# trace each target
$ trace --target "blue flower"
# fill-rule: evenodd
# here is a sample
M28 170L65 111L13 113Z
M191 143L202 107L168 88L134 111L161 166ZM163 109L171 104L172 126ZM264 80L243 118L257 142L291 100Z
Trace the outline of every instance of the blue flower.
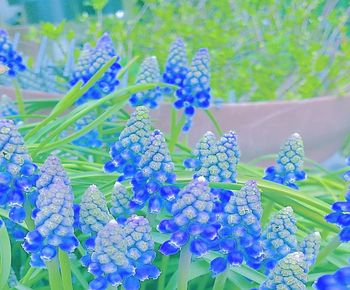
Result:
M174 104L176 109L184 109L184 113L186 117L186 122L183 128L183 131L188 131L191 126L193 116L196 108L208 108L210 105L211 96L210 93L210 86L209 63L210 59L208 50L204 48L198 50L192 61L191 66L183 82L183 86L176 91L177 100Z
M160 272L152 263L155 257L154 247L154 243L151 237L151 228L147 219L137 216L132 216L126 221L124 225L119 224L114 220L110 221L103 229L98 232L95 242L95 245L91 255L91 260L87 263L89 271L96 277L89 285L89 289L93 290L97 289L100 290L107 289L108 285L117 286L122 284L126 290L140 289L140 282L149 279L155 279L159 276Z
M236 183L237 167L240 157L240 153L235 132L231 131L226 133L214 144L214 135L207 133L197 147L199 149L197 155L197 162L198 166L194 176L203 176L210 182L223 182ZM219 189L213 188L211 191L216 198L216 205L214 211L217 212L222 212L224 207L227 203L232 195L232 191L223 189Z
M156 57L152 56L145 59L142 63L137 76L136 80L136 84L159 83L161 80L160 72L158 62ZM135 93L129 99L130 103L133 107L138 106L146 106L152 109L157 107L158 103L162 96L162 90L158 87L152 89Z
M131 208L139 209L144 207L148 201L148 211L151 213L159 213L162 207L169 207L169 202L173 201L178 191L176 187L172 185L175 182L176 176L174 172L174 164L172 161L164 136L159 130L155 130L150 136L139 163L139 170L132 179L133 191L133 196L130 205Z
M300 244L298 248L298 251L303 253L304 255L305 262L307 263L308 267L311 267L315 263L317 256L319 252L321 241L321 237L319 232L315 232L310 234L306 237L304 239Z
M107 52L110 57L114 57L116 54L116 53L113 42L109 34L110 33L105 32L102 36L98 41L96 47L98 49L100 49Z
M267 280L260 286L259 290L263 290L288 289L297 289L299 290L306 289L308 266L305 261L303 253L299 252L295 252L289 254L278 262L273 270L269 274Z
M105 198L103 194L96 185L91 185L85 192L82 197L80 205L80 220L81 228L83 233L89 233L94 235L104 227L112 218L109 212Z
M5 65L10 69L6 72L8 76L12 77L16 76L19 72L26 70L26 68L23 62L22 56L18 54L13 47L12 43L9 40L9 39L8 35L6 31L2 29L0 29L0 63Z
M108 94L112 93L119 84L117 77L118 72L121 68L121 66L118 62L120 58L116 54L111 55L111 44L106 39L106 34L99 41L96 47L92 48L90 45L86 44L79 58L74 71L70 80L70 85L74 85L81 80L85 84L93 77L98 70L110 60L112 56L117 56L116 60L112 65L95 84L95 85L88 90L76 103L78 105L82 104L90 100L94 100L99 99Z
M350 266L349 266L338 269L335 273L321 276L314 284L313 286L315 289L322 290L344 290L349 289L350 285Z
M151 124L149 116L149 111L144 105L136 108L134 113L131 116L122 132L120 133L119 140L110 148L110 155L112 160L107 162L104 167L106 172L116 172L124 174L119 178L119 182L124 179L133 177L139 168L139 164L143 153L148 142L149 135Z
M275 267L276 263L283 258L297 249L297 245L296 232L297 232L296 221L293 211L292 207L285 207L275 214L271 219L269 223L263 232L262 236L261 236L263 244L264 250L264 254L266 259L265 264L267 272Z
M176 85L182 87L185 78L188 72L188 67L186 48L184 41L180 38L177 38L171 45L165 68L165 71L163 75L163 81L166 83Z
M212 132L208 131L202 137L198 142L193 153L194 157L196 158L189 158L184 161L184 164L186 168L190 168L195 170L197 172L206 161L206 158L211 155L215 154L216 146L216 138L214 134Z
M113 189L111 197L111 206L110 210L113 216L116 218L119 223L123 223L133 212L133 210L129 207L132 197L130 193L127 190L121 183L117 182L116 182Z
M221 226L218 232L217 244L215 249L225 254L225 257L219 257L213 260L210 267L214 275L224 271L227 267L227 262L232 265L239 265L246 261L248 265L257 268L261 263L263 256L263 248L260 240L261 232L261 222L262 210L260 192L255 181L251 180L246 183L237 193L235 192L225 207L223 214L219 217Z
M0 118L19 115L18 114L18 110L17 107L13 101L7 96L6 95L2 95L0 98Z
M52 155L47 158L41 169L41 174L36 183L39 193L36 203L37 208L33 210L32 216L35 224L35 230L28 233L23 244L23 248L29 253L31 253L31 265L34 267L44 267L44 261L50 261L56 256L58 247L67 252L72 252L78 246L78 241L74 234L74 213L73 202L74 198L68 177L58 158Z
M277 165L275 166L268 167L265 172L266 174L264 179L268 180L288 186L295 189L298 189L298 187L295 183L295 181L300 181L306 179L306 174L303 170L304 156L304 147L302 139L300 135L296 133L293 133L282 146L277 158Z
M37 166L32 161L25 147L24 142L13 121L0 119L0 206L7 208L9 208L9 218L13 221L18 223L23 222L26 217L26 214L23 205L27 197L34 204L37 194L35 184L38 177L37 170Z
M184 246L188 244L192 253L197 256L201 256L208 252L211 246L212 241L214 241L217 236L218 227L216 223L216 216L213 212L214 204L214 200L209 188L208 183L204 177L199 177L192 181L178 193L176 200L171 208L171 213L174 218L162 220L158 226L158 230L163 233L167 233L171 234L170 239L163 243L160 248L160 252L165 255L170 255L175 254Z

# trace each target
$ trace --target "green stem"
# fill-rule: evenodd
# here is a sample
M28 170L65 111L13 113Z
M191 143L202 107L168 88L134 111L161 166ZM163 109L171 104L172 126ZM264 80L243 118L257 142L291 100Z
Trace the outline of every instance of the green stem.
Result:
M263 215L261 221L262 225L263 225L268 222L272 211L274 206L274 202L272 200L268 200L267 203L264 208Z
M19 85L16 79L13 80L13 85L15 89L15 91L16 99L20 115L22 115L22 118L25 118L23 117L25 114L25 108L22 93L21 95L21 90Z
M47 262L46 264L49 276L49 282L51 290L62 290L62 283L61 276L59 271L57 257L51 261Z
M166 280L167 269L170 257L165 255L163 256L162 257L161 264L161 268L162 272L158 280L158 289L165 289L165 278Z
M220 290L225 289L225 284L227 279L228 273L229 270L227 268L223 273L219 274L215 279L214 286L213 285L213 290Z
M72 281L71 271L70 262L69 258L66 252L65 252L60 249L59 252L59 260L61 268L62 279L63 285L63 290L73 290Z
M178 268L177 285L177 290L187 290L189 275L191 260L191 255L190 249L188 244L181 248Z
M223 135L223 131L222 131L221 127L216 119L210 110L206 109L208 110L205 110L205 112L209 118L212 122L218 134L221 136Z
M20 282L25 285L29 279L30 279L32 275L35 270L36 269L32 267L30 268L29 268L25 275L21 280Z
M339 247L340 243L338 235L335 236L335 237L331 239L329 243L324 247L323 248L319 253L315 264L317 265L321 263L329 254L330 252Z

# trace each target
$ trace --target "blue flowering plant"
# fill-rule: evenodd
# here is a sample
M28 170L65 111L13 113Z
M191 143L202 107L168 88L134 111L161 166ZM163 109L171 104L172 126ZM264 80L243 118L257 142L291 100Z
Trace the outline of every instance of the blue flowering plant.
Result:
M285 185L294 189L298 189L296 182L304 180L306 178L306 174L303 169L304 159L304 147L302 139L300 135L295 133L290 136L282 146L276 160L277 165L268 167L265 172L266 174L264 179L272 181L281 184Z

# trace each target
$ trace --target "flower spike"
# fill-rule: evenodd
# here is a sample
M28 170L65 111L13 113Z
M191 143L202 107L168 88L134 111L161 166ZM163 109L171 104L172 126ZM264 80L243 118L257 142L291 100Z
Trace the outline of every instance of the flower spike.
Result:
M177 38L172 44L170 48L169 55L166 64L165 71L163 77L164 82L182 87L185 78L188 71L187 55L186 50L186 46L184 42L181 38Z
M114 220L110 221L105 227L98 232L91 258L87 265L89 272L93 274L95 278L89 285L89 289L94 290L107 289L108 285L117 286L122 284L126 290L140 289L140 282L149 279L156 279L160 273L157 267L152 264L155 257L154 244L150 234L151 228L146 218L136 216L132 216L122 225Z
M266 261L265 260L265 264L267 272L275 267L276 263L290 253L294 252L297 248L297 244L296 233L297 232L296 221L293 211L292 207L285 207L275 214L272 218L262 234L262 238Z
M306 287L308 267L304 259L303 253L299 252L295 252L290 254L289 254L277 263L276 267L270 272L266 281L260 286L259 290L290 289L299 289L297 290L307 289Z
M309 268L310 267L315 263L317 256L319 252L321 241L321 236L319 232L315 232L310 234L306 237L304 239L300 244L298 248L298 251L302 252L304 255L305 260Z
M10 69L7 71L7 75L11 77L15 77L19 72L22 72L26 70L26 66L23 64L23 60L21 55L16 51L15 50L12 44L9 40L9 37L6 31L2 29L0 29L0 63L5 65Z
M129 206L132 197L127 190L121 183L117 182L116 182L113 189L111 199L111 208L110 210L112 214L117 220L119 223L123 223L133 212L133 211Z
M300 135L295 133L290 136L282 147L279 153L276 161L278 165L274 166L268 167L265 172L266 174L264 179L268 180L288 186L295 189L298 189L298 186L294 182L299 181L306 179L306 174L303 170L304 156L304 147L302 139Z
M7 208L9 208L9 217L12 221L20 223L25 220L26 214L23 205L27 197L32 203L35 203L37 192L35 186L35 184L38 178L37 167L32 161L25 147L23 139L12 120L0 120L0 206Z
M119 140L110 148L110 155L112 160L107 162L104 167L105 171L110 172L116 172L124 174L119 178L119 182L124 179L133 177L139 168L139 164L142 155L148 143L148 141L151 124L149 116L149 111L145 106L140 106L135 109L122 132L120 133Z
M161 81L160 71L157 59L154 55L145 59L142 63L136 80L136 84L157 83ZM161 88L157 87L155 88L133 94L130 98L130 103L133 107L138 106L146 106L152 109L157 107L159 99L162 97L162 93Z
M177 188L171 185L175 182L176 176L174 173L174 164L172 161L163 133L158 130L156 130L150 135L148 143L139 164L140 170L137 172L132 180L134 194L130 204L131 208L143 208L148 201L148 211L151 213L156 213L160 212L161 208L169 206L169 202L173 200L178 191Z
M82 198L80 205L80 222L83 233L90 233L95 234L103 228L112 218L112 217L109 213L104 195L98 188L96 185L91 185L85 192Z
M27 234L23 247L28 253L31 253L31 265L34 267L44 267L44 261L51 261L57 254L58 247L67 252L72 252L78 246L78 241L75 236L73 227L74 221L74 215L73 202L74 198L69 180L58 158L52 155L50 155L41 168L41 174L37 182L37 186L39 193L36 203L37 207L32 213L35 225L35 229Z
M261 231L261 220L262 212L260 192L255 180L250 180L238 192L233 194L225 207L220 219L221 228L218 233L218 250L226 256L224 258L220 257L213 260L210 268L215 276L226 269L228 263L232 265L239 265L246 261L248 265L257 268L262 260L263 256L263 247L260 241Z
M211 242L216 238L218 228L214 225L215 219L215 214L213 213L214 203L213 196L211 195L208 183L204 177L199 177L193 180L184 188L178 193L178 196L171 208L172 219L166 219L160 222L158 226L158 230L163 233L167 233L171 234L170 239L162 244L160 248L160 252L165 255L171 255L177 253L184 245L189 244L191 252L197 256L203 256L210 248Z
M183 128L183 131L187 131L191 128L192 120L196 108L208 108L210 104L211 97L210 92L210 84L209 65L210 59L208 50L204 48L198 50L194 58L193 58L191 66L183 82L183 86L179 88L176 92L177 100L174 104L176 109L184 109L184 113L186 117L186 122Z
M18 110L15 104L8 96L4 95L3 94L0 98L0 118L11 116L14 116L18 115Z

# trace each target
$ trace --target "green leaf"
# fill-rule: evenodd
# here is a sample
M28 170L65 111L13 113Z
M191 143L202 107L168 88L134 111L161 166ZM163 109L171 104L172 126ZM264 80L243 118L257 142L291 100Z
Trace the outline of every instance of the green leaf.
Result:
M7 283L10 274L11 268L11 246L7 230L5 226L5 224L4 223L0 229L0 289L3 289ZM3 223L3 221L0 217L0 223Z

